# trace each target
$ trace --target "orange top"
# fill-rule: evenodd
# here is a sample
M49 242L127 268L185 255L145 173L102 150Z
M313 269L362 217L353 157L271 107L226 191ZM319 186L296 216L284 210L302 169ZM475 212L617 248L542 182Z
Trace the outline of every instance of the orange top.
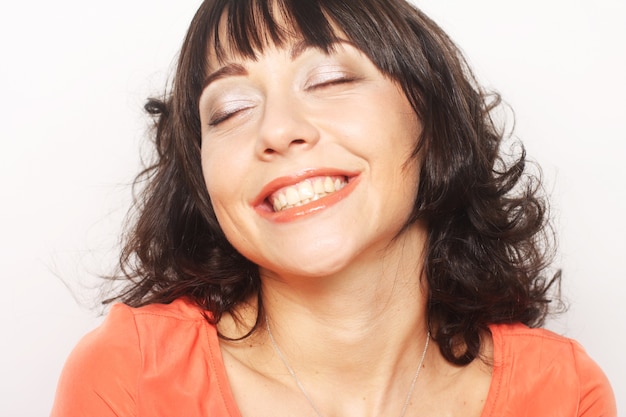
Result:
M168 305L153 304L140 308L132 308L121 304L115 305L102 325L84 337L71 354L61 375L51 417L89 417L130 416L241 417L229 387L215 327L204 319L202 310L190 302L180 299ZM492 380L482 417L529 416L559 416L614 417L617 413L612 390L604 374L576 342L542 329L532 329L519 325L491 325L494 344L494 364Z

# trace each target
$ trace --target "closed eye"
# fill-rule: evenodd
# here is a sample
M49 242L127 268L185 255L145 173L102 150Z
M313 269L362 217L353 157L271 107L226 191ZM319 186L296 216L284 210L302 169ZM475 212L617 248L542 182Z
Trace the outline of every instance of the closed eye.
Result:
M210 125L208 126L214 127L227 120L233 116L238 112L236 111L232 111L228 112L219 112L213 115L210 120L208 124Z
M317 90L349 83L357 81L358 77L353 76L349 75L343 75L339 76L330 74L332 76L325 76L315 77L318 79L312 80L306 88L307 91L313 91Z
M215 127L228 120L240 113L251 108L250 104L243 106L238 107L232 106L228 106L228 107L214 112L211 116L208 123L209 127Z

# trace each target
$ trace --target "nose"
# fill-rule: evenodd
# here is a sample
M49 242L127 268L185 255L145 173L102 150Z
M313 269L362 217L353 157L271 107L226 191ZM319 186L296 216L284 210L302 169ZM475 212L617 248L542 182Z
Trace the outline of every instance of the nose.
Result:
M308 119L309 115L304 104L295 95L283 92L279 93L268 94L265 103L263 116L259 127L256 148L256 152L262 160L269 160L299 150L305 150L314 146L319 141L319 131Z

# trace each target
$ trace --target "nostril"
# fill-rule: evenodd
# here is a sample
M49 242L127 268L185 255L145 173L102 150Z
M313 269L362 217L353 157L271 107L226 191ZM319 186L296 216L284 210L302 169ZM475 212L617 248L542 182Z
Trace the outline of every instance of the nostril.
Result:
M303 139L294 139L296 140L292 140L292 144L304 144L306 141Z

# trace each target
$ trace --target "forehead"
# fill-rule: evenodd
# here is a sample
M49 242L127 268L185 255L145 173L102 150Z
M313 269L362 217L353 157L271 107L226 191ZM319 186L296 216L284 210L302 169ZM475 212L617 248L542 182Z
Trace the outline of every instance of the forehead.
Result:
M215 63L215 65L209 65L206 72L208 73L203 82L202 90L206 89L213 82L226 77L237 75L247 75L247 67L246 59L241 59L241 56L229 57L227 62L220 61ZM288 56L291 61L294 61L308 49L313 48L328 56L328 52L333 53L343 49L347 44L357 49L352 42L344 40L340 40L333 44L329 47L330 51L323 51L316 47L309 45L303 40L300 40L284 46L273 49L282 49Z

